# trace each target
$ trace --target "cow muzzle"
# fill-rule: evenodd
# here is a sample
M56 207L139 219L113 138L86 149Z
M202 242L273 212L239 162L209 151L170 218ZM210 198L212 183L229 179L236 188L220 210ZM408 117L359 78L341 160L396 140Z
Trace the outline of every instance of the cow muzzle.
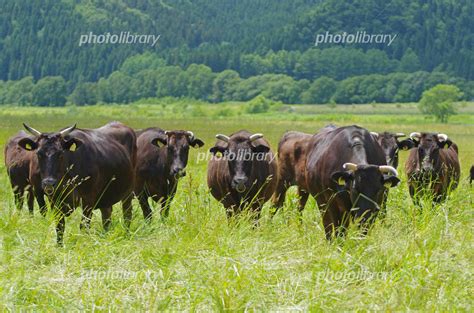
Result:
M181 169L177 168L178 169L173 169L172 171L172 175L177 179L181 178L185 176L186 176L186 171L185 169Z
M237 192L241 193L246 192L244 191L248 188L246 186L247 178L241 177L237 177L239 178L234 178L232 181L232 188L236 190Z
M47 178L42 181L42 188L46 195L50 196L54 193L57 182L57 180L51 178Z

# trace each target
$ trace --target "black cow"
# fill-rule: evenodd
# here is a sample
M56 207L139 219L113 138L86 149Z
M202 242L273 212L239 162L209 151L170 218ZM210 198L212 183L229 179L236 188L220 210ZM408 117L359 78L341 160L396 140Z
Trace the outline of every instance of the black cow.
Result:
M189 147L202 147L205 142L195 137L191 131L178 130L174 131L165 131L159 128L149 128L137 132L137 150L138 148L136 171L135 193L138 198L145 218L149 220L152 216L152 212L148 200L149 197L158 202L165 217L169 215L169 205L175 195L179 178L183 177L186 173L185 168L188 161Z
M269 200L274 192L278 180L277 164L268 142L264 139L262 134L252 134L244 129L229 136L219 134L215 136L218 140L215 146L209 150L215 156L209 161L207 181L212 195L223 204L229 217L236 213L240 212L244 207L248 206L259 216L262 207L265 202ZM222 156L216 156L219 152Z
M387 165L385 156L380 146L367 129L356 126L341 127L314 135L307 147L306 176L306 184L311 194L316 200L321 211L327 239L331 238L334 232L339 235L343 235L351 218L360 219L361 225L371 222L383 206L387 188L393 187L399 184L398 174L395 168Z
M75 125L54 133L42 133L24 124L25 127L35 138L23 138L17 144L25 150L36 152L41 186L50 199L57 213L58 222L56 227L58 244L62 244L65 225L65 217L70 215L77 206L81 205L83 210L83 217L80 228L89 227L93 209L99 208L102 213L103 224L105 229L109 228L113 204L123 200L123 208L125 224L129 226L131 218L131 197L134 179L134 171L136 159L136 137L134 131L121 123L114 122L97 129L76 129Z
M405 137L405 133L400 133L382 132L384 133L370 132L374 137L381 147L385 155L387 164L395 168L398 168L399 160L399 151L402 150L406 151L414 147L414 143L412 139L407 139L400 141L398 138Z

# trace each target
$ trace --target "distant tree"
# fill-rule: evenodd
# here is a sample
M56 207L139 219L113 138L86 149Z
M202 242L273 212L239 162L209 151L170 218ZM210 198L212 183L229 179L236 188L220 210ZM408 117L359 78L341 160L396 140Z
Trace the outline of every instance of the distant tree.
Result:
M133 98L132 82L132 78L125 74L119 71L115 71L106 79L100 79L98 85L98 91L99 97L102 102L109 103L126 103L130 102Z
M184 71L180 67L176 66L168 66L158 70L156 75L156 97L160 97L159 98L168 96L179 97L185 96L187 93L186 79Z
M212 96L212 100L216 102L233 100L234 94L238 85L240 81L239 75L236 71L230 70L226 70L218 74L217 74L213 82L212 91L213 89Z
M419 59L415 52L410 48L408 48L403 56L400 61L398 69L399 72L407 72L407 73L419 71L421 68L420 60Z
M185 72L185 75L187 87L187 96L196 99L201 99L205 100L209 98L212 92L214 74L211 69L207 66L203 65L191 64Z
M7 87L5 91L5 97L4 102L10 104L23 105L32 104L32 93L34 86L34 81L32 76L28 76L16 81L11 81L6 85Z
M440 122L447 123L450 116L456 113L454 102L459 100L462 96L462 93L459 88L453 85L448 85L440 84L422 93L422 98L419 103L419 108L422 113L432 115Z
M81 106L86 105L91 105L96 104L98 99L97 90L97 84L88 82L84 83L79 83L69 97L69 99L73 104Z
M288 76L284 75L278 75L279 77L267 83L263 89L261 94L266 98L276 101L280 101L284 103L295 103L299 102L300 98L301 91L296 81L292 78Z
M141 71L146 70L152 70L160 68L166 66L166 61L155 54L148 52L141 54L135 55L126 59L122 65L119 70L129 75L133 75Z
M306 91L302 95L302 102L308 104L322 104L329 103L336 90L337 86L337 82L333 79L325 76L323 76L314 81Z
M59 76L48 76L39 80L34 87L32 91L32 101L33 105L44 106L64 106L66 102L66 98L67 92L66 87L66 83L63 77Z

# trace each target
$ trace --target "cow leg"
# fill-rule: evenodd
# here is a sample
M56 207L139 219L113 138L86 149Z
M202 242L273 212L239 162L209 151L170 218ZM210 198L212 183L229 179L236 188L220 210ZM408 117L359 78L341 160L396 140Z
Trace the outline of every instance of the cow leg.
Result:
M102 221L104 230L107 231L110 229L111 221L112 207L108 207L104 208L101 208Z
M35 188L34 191L35 197L39 207L41 215L44 217L46 216L47 209L45 200L44 199L44 193L41 191L37 191Z
M280 179L278 183L277 187L275 191L273 199L273 203L276 209L275 214L277 210L282 207L285 201L287 189L288 189L288 185L286 181L284 179Z
M32 216L34 213L34 194L32 188L30 187L27 192L27 199L29 212Z
M309 193L305 190L301 189L303 188L298 187L298 193L300 198L299 201L299 210L301 213L304 209L308 199L309 195Z
M138 197L139 203L143 213L144 218L146 221L150 221L152 218L152 211L149 204L147 195L144 190L143 192L140 193Z
M57 213L59 214L57 223L56 228L57 239L57 243L59 246L63 246L63 242L65 227L65 215L61 212Z
M18 187L14 189L14 193L15 203L17 210L22 210L23 206L24 199L23 197L24 193L24 189L22 188Z
M158 202L161 208L160 213L163 218L168 218L169 214L171 199L171 197L161 197Z
M83 213L81 221L80 228L82 230L91 228L90 227L90 226L92 215L92 208L89 206L85 206L84 204L83 209Z
M126 228L129 229L131 223L132 217L132 195L130 194L127 198L122 201L122 206L124 222Z

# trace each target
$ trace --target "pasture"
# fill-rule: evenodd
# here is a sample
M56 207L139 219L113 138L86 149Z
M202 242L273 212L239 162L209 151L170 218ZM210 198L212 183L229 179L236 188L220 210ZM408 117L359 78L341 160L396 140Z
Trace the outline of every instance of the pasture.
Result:
M0 112L0 145L2 152L7 138L19 130L23 121L42 131L52 131L76 123L83 128L95 128L115 119L135 128L158 126L165 129L189 129L206 143L202 149L191 149L187 173L180 183L167 220L160 220L157 215L149 225L145 223L138 203L134 201L133 222L129 233L123 228L121 208L114 208L111 231L103 232L99 211L94 211L91 230L79 231L80 209L67 219L64 247L56 246L53 216L42 217L36 207L32 218L25 207L21 212L16 210L1 154L0 169L0 309L95 310L100 311L124 309L138 310L257 311L310 311L384 310L473 311L472 278L474 268L473 231L473 189L468 182L469 168L474 162L474 103L467 104L448 124L437 124L419 114L413 105L316 106L286 106L264 114L246 115L239 104L209 105L199 104L183 105L164 104L136 104L125 106L108 106L52 108L30 108L4 107ZM298 202L293 188L283 208L271 220L266 204L260 226L254 229L250 216L244 214L228 221L222 206L209 195L206 183L206 162L196 160L199 151L206 152L215 143L215 133L229 134L240 129L263 133L276 153L279 138L287 129L313 133L330 122L340 125L358 124L370 130L399 132L436 131L445 133L459 145L462 174L461 184L443 204L434 207L427 200L421 209L413 205L409 196L403 166L408 152L400 152L401 185L390 190L386 219L376 221L368 235L363 237L354 226L345 240L326 241L320 215L314 200L310 198L301 219L297 210Z

